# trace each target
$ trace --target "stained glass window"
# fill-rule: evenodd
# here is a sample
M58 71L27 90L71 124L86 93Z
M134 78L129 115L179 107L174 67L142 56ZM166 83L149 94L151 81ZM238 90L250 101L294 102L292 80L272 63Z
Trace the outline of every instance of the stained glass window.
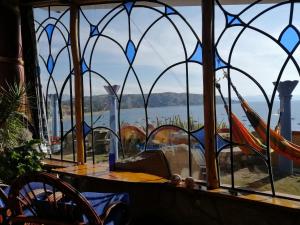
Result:
M205 163L204 159L202 59L201 26L201 3L190 6L172 6L172 2L168 3L145 1L128 1L124 3L89 5L80 7L79 39L81 58L81 66L83 89L83 103L84 119L83 132L85 139L85 155L86 161L100 162L107 161L109 150L113 142L118 150L119 159L131 157L143 151L163 150L171 165L172 173L178 173L185 177L192 176L197 179L205 179ZM46 50L45 55L41 53L41 62L45 61L45 65L41 64L41 75L45 89L45 101L48 111L49 132L51 137L58 135L61 144L59 151L53 150L51 156L69 160L75 160L74 151L76 147L74 108L74 92L72 63L69 57L60 58L54 53L68 51L70 47L69 31L63 34L63 41L58 39L58 24L68 31L69 23L68 19L69 13L67 8L62 10L59 6L42 9L36 9L35 14L37 26L37 37L44 34L46 41L38 39L40 49ZM62 69L68 67L68 74L61 71ZM73 152L68 150L69 146L73 147ZM52 130L59 130L57 134ZM39 28L41 23L43 28ZM221 144L223 140L220 136Z
M259 192L281 196L288 194L296 196L300 194L297 182L298 178L295 174L298 169L297 165L299 145L296 133L300 129L298 121L297 110L299 88L296 84L299 80L299 17L300 4L291 1L287 1L271 4L260 1L242 5L226 5L216 0L215 13L216 17L215 24L216 79L218 84L216 91L217 98L224 96L222 104L216 106L217 123L223 123L223 127L219 129L219 134L231 141L231 146L221 151L218 155L220 182L222 186L228 186L234 189L240 189Z

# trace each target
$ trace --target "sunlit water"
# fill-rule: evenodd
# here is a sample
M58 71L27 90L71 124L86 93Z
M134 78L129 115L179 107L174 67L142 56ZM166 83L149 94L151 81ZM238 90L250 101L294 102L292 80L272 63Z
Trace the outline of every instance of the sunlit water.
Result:
M167 124L170 118L179 117L182 122L187 121L187 106L170 106L168 107L160 107L148 108L147 111L148 122L156 125L158 120L159 122ZM145 108L134 108L130 109L120 109L120 120L121 124L126 123L134 124L145 127L146 124L145 119ZM100 126L109 127L109 110L101 113L97 112L93 113L93 117L92 118L90 113L85 113L85 122L90 126L96 127ZM300 112L299 108L300 104L300 101L293 101L292 104L291 116L292 130L294 131L300 131ZM250 106L266 121L268 116L268 109L265 102L249 102ZM203 105L195 105L190 107L190 114L195 122L203 124ZM244 112L239 103L234 103L236 104L232 104L232 112L234 112L245 125L247 128L252 129L250 123L247 119ZM217 120L218 124L223 123L228 124L228 119L227 114L224 108L223 104L216 104L216 110ZM271 115L271 128L274 128L278 122L279 116L279 103L277 100L274 104L273 109ZM71 122L70 117L63 118L64 132L68 131L71 127ZM93 120L93 124L91 124L91 117ZM100 114L102 116L98 118ZM75 117L74 122L75 124Z

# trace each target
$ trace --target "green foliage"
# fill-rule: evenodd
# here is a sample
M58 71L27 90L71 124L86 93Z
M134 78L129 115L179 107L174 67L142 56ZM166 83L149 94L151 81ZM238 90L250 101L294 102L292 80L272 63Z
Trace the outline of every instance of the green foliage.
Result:
M27 99L25 85L13 84L6 84L5 88L0 86L0 180L10 184L15 178L27 172L41 170L41 159L44 155L37 148L39 141L34 140L28 141L28 140L32 139L31 134L26 128L26 124L24 123L25 115L19 111L24 105L25 95Z
M228 128L229 129L227 124L225 123L227 122L222 121L218 123L217 126L217 130L224 129Z
M17 146L24 144L27 138L26 137L24 141L24 134L26 131L23 120L25 116L18 111L22 106L25 97L26 89L24 85L19 85L15 83L14 85L6 84L6 88L0 87L0 149L16 147Z
M181 119L182 118L178 115L174 115L176 116L165 118L164 120L162 119L156 118L156 122L155 126L158 127L162 125L172 125L180 127L186 129L188 128L188 122ZM189 122L190 130L195 130L200 128L204 125L203 124L195 120L194 120L192 116L189 117Z
M10 118L6 124L1 128L0 129L0 142L1 144L0 149L3 148L12 148L13 146L17 146L20 144L21 140L21 134L24 130L23 124L19 119L15 118Z
M0 128L10 117L15 116L18 114L18 109L19 109L24 98L26 92L26 88L22 85L15 84L11 85L7 83L7 88L1 87L0 88L0 106L1 110L0 117Z
M39 141L35 140L31 140L22 146L15 148L11 149L7 148L0 152L0 179L6 183L10 183L19 176L28 172L37 171L41 171L42 167L41 161L45 154L39 151L38 147Z

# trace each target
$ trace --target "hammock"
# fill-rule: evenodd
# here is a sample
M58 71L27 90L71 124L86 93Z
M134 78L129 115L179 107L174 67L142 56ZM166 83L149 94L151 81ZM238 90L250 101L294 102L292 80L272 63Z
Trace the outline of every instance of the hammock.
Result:
M270 128L269 130L270 136L270 144L271 148L279 154L284 156L289 159L295 161L300 162L300 146L297 145L287 140L277 132ZM249 105L238 92L235 86L230 82L232 87L240 101L242 107L249 121L257 133L263 141L264 144L266 141L267 128L267 124L265 122Z
M235 114L231 112L231 116L232 136L233 142L234 142L239 145L240 150L241 149L243 153L248 155L249 154L253 152L253 150L260 153L264 153L266 151L266 147L248 130ZM216 88L217 88L220 94L223 101L226 112L229 114L228 106L222 93L219 84L216 84Z
M239 144L239 148L246 154L249 154L253 152L252 150L262 153L266 152L266 147L250 132L238 118L234 113L231 113L232 125L232 137L234 142Z

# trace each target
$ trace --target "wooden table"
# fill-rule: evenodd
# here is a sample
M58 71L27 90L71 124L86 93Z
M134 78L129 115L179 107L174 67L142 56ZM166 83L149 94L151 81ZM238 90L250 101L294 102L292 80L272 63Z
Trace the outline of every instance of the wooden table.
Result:
M43 158L42 163L43 168L47 170L47 171L51 171L51 170L60 168L64 168L76 165L76 163L72 162L64 161L56 159L44 159Z
M107 192L111 193L124 192L129 193L131 217L136 219L141 218L148 218L150 214L155 218L155 213L159 215L161 211L166 209L159 209L165 204L160 201L165 195L165 189L169 187L168 180L159 176L145 173L136 172L114 171L108 171L108 163L103 163L99 164L87 164L55 169L51 171L59 174L60 178L70 183L80 192ZM173 195L168 195L173 199ZM138 224L144 224L143 222Z
M128 189L129 185L131 190L133 186L138 186L142 184L163 184L168 182L168 180L164 178L155 175L144 173L135 172L115 171L108 171L108 163L94 164L89 164L72 166L70 167L53 169L55 170L52 171L57 173L63 177L67 176L74 180L75 178L77 181L76 183L82 186L84 184L90 190L91 187L96 188L96 186L102 189L106 187L110 190L121 189Z
M62 175L69 175L75 178L77 184L85 188L86 191L128 192L130 196L130 210L134 218L143 218L153 214L153 218L167 218L174 222L169 224L176 224L174 221L189 221L189 224L198 224L201 219L206 218L208 211L212 216L212 223L215 223L215 218L221 221L225 219L232 222L232 215L236 216L235 211L240 209L242 214L240 215L241 219L249 216L248 212L254 213L260 225L259 220L267 221L274 216L274 212L283 216L282 220L290 218L290 215L298 215L300 207L299 202L267 196L252 194L247 194L235 196L230 194L227 189L221 188L209 191L203 190L193 190L182 187L176 187L166 184L167 180L157 176L144 173L108 171L108 164L85 164L87 165L74 166L65 168L55 169L56 172ZM216 205L225 215L220 218L220 213L213 208L210 204ZM208 204L203 208L206 210L202 210L202 204Z

